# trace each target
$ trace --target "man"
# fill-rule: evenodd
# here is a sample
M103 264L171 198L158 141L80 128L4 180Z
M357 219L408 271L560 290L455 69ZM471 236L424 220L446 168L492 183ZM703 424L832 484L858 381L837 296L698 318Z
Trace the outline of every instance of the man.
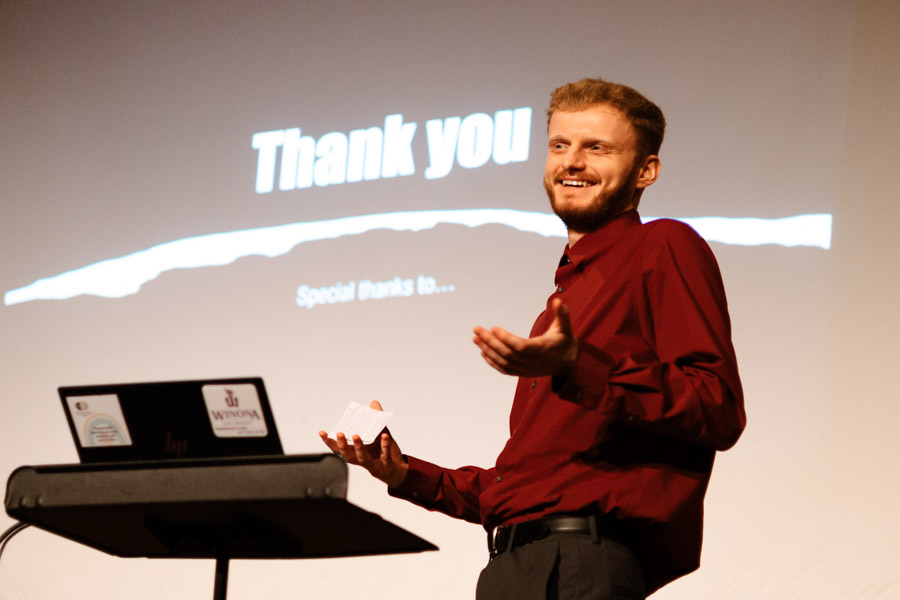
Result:
M643 191L658 179L665 120L659 108L632 88L596 79L587 79L555 89L547 112L549 142L544 184L554 211L568 227L568 243L556 273L556 288L527 339L498 328L474 328L474 340L487 364L502 373L519 377L510 418L510 437L493 468L444 469L404 454L388 432L369 448L339 433L334 441L319 433L331 449L388 484L390 494L482 525L488 530L491 559L479 578L477 596L481 600L547 598L641 598L699 565L703 503L715 452L734 445L745 425L742 392L732 343L727 305L717 264L707 244L687 225L666 219L642 225L636 210Z

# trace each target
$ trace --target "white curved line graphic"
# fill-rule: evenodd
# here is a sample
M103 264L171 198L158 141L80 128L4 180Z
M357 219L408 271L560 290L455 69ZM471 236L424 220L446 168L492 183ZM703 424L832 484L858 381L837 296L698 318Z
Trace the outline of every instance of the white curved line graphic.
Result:
M242 257L257 255L272 257L283 255L302 243L359 234L374 230L419 231L433 228L440 224L455 224L476 227L492 224L506 225L522 232L564 238L567 230L554 214L506 209L462 209L456 210L414 211L373 214L220 233L181 239L42 279L5 293L4 304L9 305L37 300L66 299L81 295L118 298L137 293L143 285L169 270L227 265ZM830 248L832 216L828 214L810 214L777 219L702 217L680 219L693 227L708 241L742 245L777 244L787 246L812 246Z

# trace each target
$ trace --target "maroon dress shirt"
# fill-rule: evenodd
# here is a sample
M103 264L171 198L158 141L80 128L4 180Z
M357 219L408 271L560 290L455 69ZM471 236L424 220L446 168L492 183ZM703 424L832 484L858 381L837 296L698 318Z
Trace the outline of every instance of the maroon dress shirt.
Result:
M725 295L717 263L707 244L686 223L659 219L643 225L636 210L615 217L565 251L556 274L557 294L568 307L580 350L573 370L553 377L519 378L510 418L510 437L492 469L473 467L445 469L409 456L409 473L403 485L389 493L426 507L491 528L552 514L595 513L621 520L632 528L647 575L648 593L699 566L702 531L703 503L716 450L724 450L734 445L745 425L742 392L733 346ZM547 309L536 320L530 336L541 335L553 318Z

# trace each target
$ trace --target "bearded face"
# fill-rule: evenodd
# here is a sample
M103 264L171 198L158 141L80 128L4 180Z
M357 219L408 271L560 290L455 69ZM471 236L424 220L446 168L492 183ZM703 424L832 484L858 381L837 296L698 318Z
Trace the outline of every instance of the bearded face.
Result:
M548 128L549 140L544 185L554 212L563 220L570 232L587 233L595 230L612 217L636 207L643 188L654 180L656 169L651 180L642 177L647 159L643 162L638 160L636 133L624 114L617 109L607 105L593 105L584 110L574 111L557 111L551 117ZM654 164L658 168L658 159L651 157Z

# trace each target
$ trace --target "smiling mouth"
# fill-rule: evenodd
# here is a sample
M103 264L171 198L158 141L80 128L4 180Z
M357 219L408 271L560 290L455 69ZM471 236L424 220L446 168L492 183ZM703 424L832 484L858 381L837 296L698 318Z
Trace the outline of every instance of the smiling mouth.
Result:
M563 179L558 181L563 187L584 188L589 187L595 185L595 183L590 181L578 180L567 179Z

